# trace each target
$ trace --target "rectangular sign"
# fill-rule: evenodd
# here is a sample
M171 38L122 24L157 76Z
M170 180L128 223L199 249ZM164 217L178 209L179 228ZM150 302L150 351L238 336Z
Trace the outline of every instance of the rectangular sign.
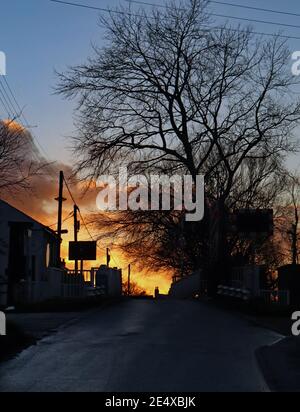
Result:
M74 242L69 242L69 259L70 261L75 260L96 260L96 250L97 242L95 241L80 241L76 242L72 241Z

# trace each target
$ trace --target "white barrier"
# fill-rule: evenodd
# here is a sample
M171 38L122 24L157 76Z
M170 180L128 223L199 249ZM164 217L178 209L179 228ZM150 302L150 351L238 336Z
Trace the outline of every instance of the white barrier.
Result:
M220 296L225 296L232 297L244 300L244 301L248 301L249 300L251 296L251 292L247 289L239 288L235 288L223 285L218 285L218 289L217 294Z

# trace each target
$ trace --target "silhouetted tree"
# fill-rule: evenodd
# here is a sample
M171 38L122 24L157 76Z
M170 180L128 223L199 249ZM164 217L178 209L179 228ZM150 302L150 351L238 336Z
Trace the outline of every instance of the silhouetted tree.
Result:
M129 211L105 212L95 214L91 217L90 221L100 233L99 240L103 240L107 241L114 239L115 245L122 249L122 254L126 256L140 268L151 267L151 270L171 270L178 275L182 273L187 274L191 273L202 265L204 260L207 247L207 224L206 220L192 223L183 221L183 214L177 211Z
M299 225L300 213L299 215L300 199L300 178L298 172L290 173L287 173L285 190L278 208L278 216L277 223L280 234L283 241L288 247L282 249L287 249L288 262L294 264L299 264L299 239L300 241Z
M225 25L216 29L211 26L206 0L191 0L176 4L172 3L165 9L154 9L149 14L142 10L134 14L131 9L121 9L119 13L111 13L108 19L101 17L101 24L106 27L107 46L94 49L94 56L84 65L75 67L60 76L58 91L68 98L78 98L78 135L74 140L78 171L91 178L96 178L105 172L114 173L119 164L127 164L132 172L154 170L166 173L189 173L195 180L197 173L205 174L207 211L215 210L214 217L218 221L215 230L219 235L210 237L210 249L214 251L214 263L224 265L225 254L229 252L226 244L225 216L232 203L241 199L247 204L247 196L253 196L251 203L260 203L253 198L261 193L265 184L270 183L274 170L273 165L281 166L286 154L295 150L296 145L292 135L300 120L300 105L298 100L292 100L290 92L297 81L288 67L289 51L284 40L277 36L267 39L255 36L250 29L233 28ZM215 276L220 269L216 265L211 271ZM146 218L144 227L145 233L149 233ZM261 175L253 172L264 171Z
M146 296L146 291L135 282L131 282L130 285L130 295L133 296ZM126 295L128 295L128 283L126 282L125 281L122 285L123 294Z
M0 119L0 194L5 194L9 192L16 192L17 190L30 188L30 179L41 171L45 165L41 158L35 160L33 155L36 150L29 132L17 122L15 118L10 120L2 121Z

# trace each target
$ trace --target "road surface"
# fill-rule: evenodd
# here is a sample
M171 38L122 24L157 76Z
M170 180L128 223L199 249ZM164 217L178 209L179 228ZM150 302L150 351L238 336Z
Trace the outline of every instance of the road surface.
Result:
M72 324L59 329L57 333L43 339L36 345L25 350L16 358L0 366L0 391L131 391L135 392L166 391L182 392L187 391L263 391L267 388L256 362L254 352L256 348L278 340L279 335L266 329L260 328L240 316L221 310L209 304L194 301L158 300L129 300L114 306L92 311Z

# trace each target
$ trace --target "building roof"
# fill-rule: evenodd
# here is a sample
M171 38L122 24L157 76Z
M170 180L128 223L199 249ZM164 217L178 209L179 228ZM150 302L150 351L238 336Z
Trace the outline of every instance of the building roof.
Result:
M15 211L19 214L23 215L26 220L28 221L28 220L42 227L42 229L43 229L48 232L52 235L57 237L58 236L56 232L49 227L43 224L30 216L22 211L18 209L2 199L0 199L0 207L2 205Z

